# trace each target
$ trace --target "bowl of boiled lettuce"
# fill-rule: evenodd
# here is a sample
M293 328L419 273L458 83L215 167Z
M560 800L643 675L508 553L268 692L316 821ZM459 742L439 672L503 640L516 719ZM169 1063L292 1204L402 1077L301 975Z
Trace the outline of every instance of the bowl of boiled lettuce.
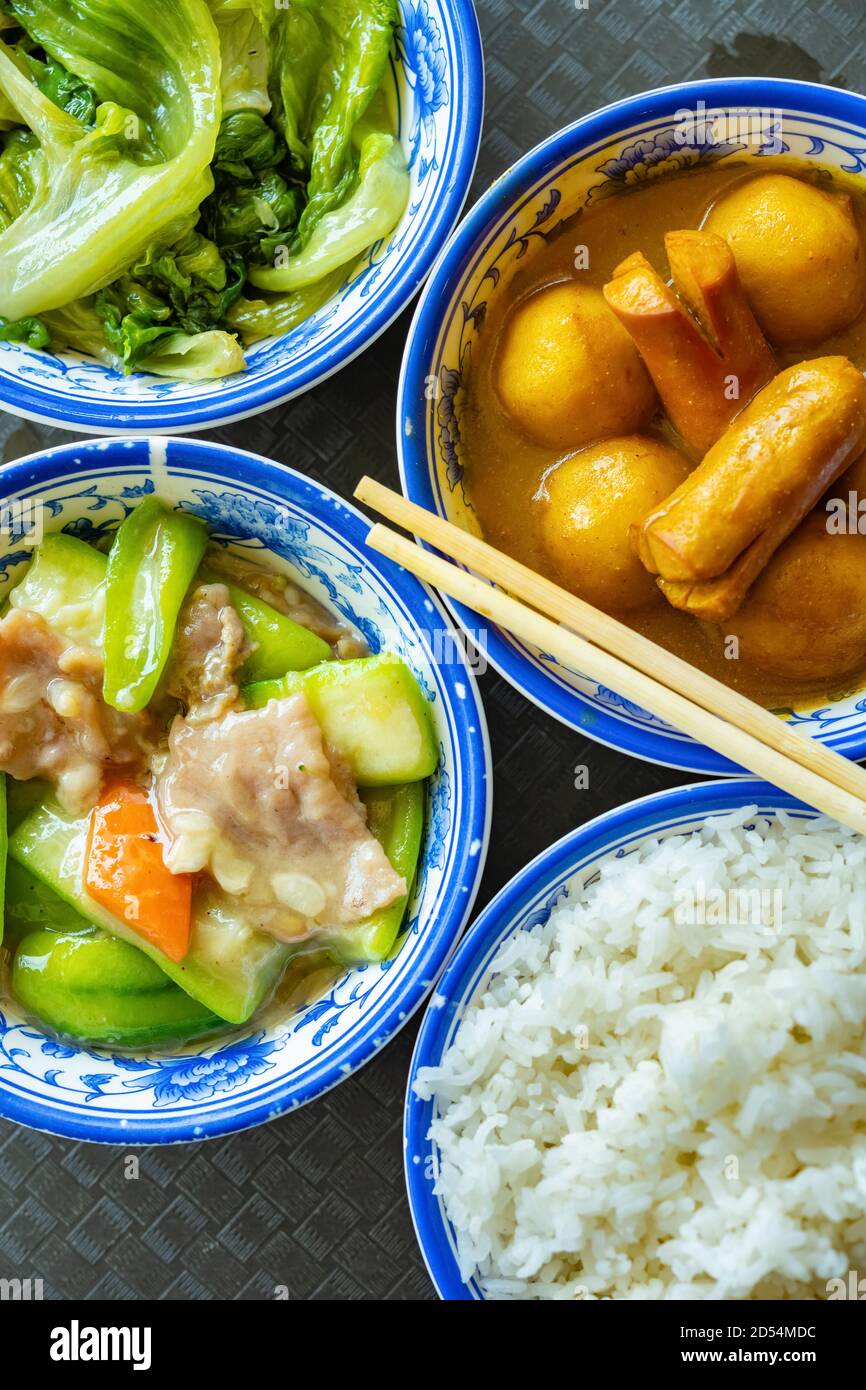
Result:
M303 392L350 361L387 327L418 289L459 216L474 169L480 135L484 79L477 23L469 0L153 0L0 0L0 407L44 423L88 433L173 432L213 426L260 412Z
M221 1135L278 1117L345 1079L387 1043L429 992L468 919L484 864L490 813L489 757L483 708L464 653L439 603L419 582L364 546L370 523L325 488L264 459L212 444L163 436L70 444L6 466L0 501L0 1117L77 1139L151 1144Z

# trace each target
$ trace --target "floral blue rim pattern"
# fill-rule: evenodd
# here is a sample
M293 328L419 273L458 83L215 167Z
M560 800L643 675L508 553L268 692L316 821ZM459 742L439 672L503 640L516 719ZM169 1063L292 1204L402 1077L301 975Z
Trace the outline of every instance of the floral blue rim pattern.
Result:
M434 983L469 917L484 865L490 820L489 748L483 709L471 672L461 660L432 671L458 779L443 778L433 796L424 860L441 874L431 915L415 944L411 966L396 961L349 973L325 996L279 1027L244 1034L178 1057L120 1057L66 1046L0 1013L0 1115L68 1137L104 1142L159 1143L218 1136L254 1125L313 1099L367 1062L411 1016ZM216 536L255 525L277 552L305 542L304 519L309 518L319 534L337 537L349 564L345 583L360 596L340 594L342 612L371 638L376 630L354 608L363 601L362 575L374 576L376 610L384 619L413 624L413 634L435 651L431 638L451 625L432 594L414 579L363 546L370 523L351 506L307 478L253 455L198 440L118 440L65 445L8 465L3 471L1 496L34 497L66 481L89 511L72 529L89 540L119 519L109 509L127 510L136 497L154 491L154 475L167 487L187 493L194 481L192 509L209 521ZM281 1073L274 1057L301 1033L308 1041L306 1057L291 1071ZM50 1099L34 1092L29 1050L33 1044L51 1060L39 1074L39 1086L57 1091ZM122 1103L129 1093L152 1096L150 1111L131 1114ZM316 573L317 548L307 546L305 575L329 579ZM110 492L120 468L125 487ZM64 1062L78 1069L64 1080ZM80 1073L81 1058L94 1069Z
M404 1119L404 1160L410 1207L417 1236L429 1272L441 1298L451 1301L482 1301L485 1294L476 1279L464 1284L456 1260L456 1239L440 1198L434 1194L431 1174L436 1172L436 1148L427 1136L434 1113L434 1101L421 1101L412 1090L419 1068L437 1065L454 1036L465 1006L480 985L500 944L510 933L545 921L570 880L606 855L627 853L630 845L653 834L674 832L711 815L723 814L756 803L761 815L781 810L806 817L816 816L815 810L765 782L747 777L692 784L646 796L606 813L571 832L537 856L490 901L466 935L442 977L424 1016L410 1067Z
M181 432L228 423L279 405L332 375L370 345L396 318L423 283L443 243L457 222L469 189L478 154L484 106L484 68L480 34L472 0L442 0L431 7L427 0L403 0L397 42L397 66L404 74L412 110L399 111L401 137L407 147L414 183L406 234L389 242L385 258L377 245L340 293L359 290L357 307L323 349L314 340L317 329L330 321L335 311L327 305L291 335L291 352L283 350L284 338L253 349L256 370L226 380L197 400L184 395L175 401L177 384L150 378L149 399L128 403L104 390L102 398L78 396L51 383L42 386L39 365L17 372L0 367L0 405L22 417L97 434ZM434 117L448 110L448 148L438 148L433 135ZM402 258L402 264L382 282L383 259ZM101 380L123 379L96 365ZM423 206L423 221L419 232L412 225ZM22 347L15 354L35 356Z
M854 136L866 127L866 107L863 96L806 82L759 78L734 78L681 84L652 91L593 112L549 138L507 171L470 210L439 256L420 300L409 332L397 403L397 438L403 492L416 503L443 514L441 483L431 462L435 427L446 432L455 428L441 413L436 421L429 409L428 384L441 345L445 307L456 298L468 273L481 263L497 232L514 212L572 164L603 152L623 131L637 132L645 122L647 135L634 134L631 149L597 167L609 181L622 184L634 163L657 164L672 155L669 146L652 138L653 125L703 101L708 109L752 110L782 114L790 111L819 117L840 133L837 148L846 156L842 166L853 172L866 171L866 146ZM613 691L599 687L593 700L581 694L549 664L542 665L519 643L492 627L487 634L486 653L492 665L532 702L598 742L662 765L703 774L737 775L742 769L636 708ZM860 728L838 728L845 720L831 706L790 716L839 752L857 759L866 755L866 700L861 700L854 711L863 718ZM474 632L477 617L461 603L445 600L461 625ZM552 216L560 200L554 188L545 210ZM463 307L470 317L478 310L473 303ZM457 483L449 465L449 487Z

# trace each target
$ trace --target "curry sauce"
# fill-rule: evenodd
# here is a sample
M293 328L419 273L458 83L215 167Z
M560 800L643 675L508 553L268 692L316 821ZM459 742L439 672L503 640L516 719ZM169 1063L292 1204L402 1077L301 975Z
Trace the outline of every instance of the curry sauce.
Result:
M575 451L529 437L504 409L496 381L499 353L510 312L540 288L565 281L602 290L624 260L638 250L666 275L665 235L676 229L700 228L711 209L723 196L755 176L754 165L736 161L694 171L667 175L601 201L570 218L517 269L505 292L492 300L473 354L460 421L465 492L477 515L483 533L490 542L555 581L564 582L543 539L542 526L551 477L561 460ZM862 661L849 673L829 679L769 674L744 659L730 659L737 647L725 641L726 625L708 623L669 605L659 592L645 606L623 611L609 604L601 605L638 631L737 690L773 709L844 698L866 684ZM844 331L796 352L774 344L778 367L831 354L847 357L861 371L866 370L866 316ZM866 200L855 180L777 157L772 168L819 188L852 195L858 227L866 226ZM686 452L692 466L700 460L660 410L640 433Z

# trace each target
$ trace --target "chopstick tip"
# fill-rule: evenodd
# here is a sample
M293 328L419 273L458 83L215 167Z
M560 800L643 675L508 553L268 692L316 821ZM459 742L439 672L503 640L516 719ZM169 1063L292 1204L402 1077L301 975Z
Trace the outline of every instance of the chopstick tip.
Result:
M365 544L369 547L376 550L382 551L383 547L383 542L389 534L388 528L382 524L377 522L372 525L365 539Z

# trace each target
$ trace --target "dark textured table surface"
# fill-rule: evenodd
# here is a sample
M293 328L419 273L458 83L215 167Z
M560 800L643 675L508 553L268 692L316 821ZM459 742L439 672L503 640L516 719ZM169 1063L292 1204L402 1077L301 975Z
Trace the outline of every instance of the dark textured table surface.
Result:
M415 1242L402 1187L401 1122L405 1078L417 1025L410 1025L370 1066L321 1100L268 1126L212 1143L140 1150L138 1177L132 1177L124 1150L56 1139L0 1122L0 1277L42 1278L46 1297L70 1299L224 1299L273 1297L275 1285L287 1286L293 1299L426 1299L434 1296ZM485 48L488 88L484 135L472 198L527 149L567 122L605 103L672 81L755 73L864 87L863 0L590 0L586 9L566 0L480 0L478 7ZM479 906L534 854L574 826L623 801L688 779L684 775L644 764L586 741L529 706L493 673L481 680L493 745L495 784L493 835ZM362 472L396 485L394 422L396 384L410 310L362 357L320 388L281 409L214 433L212 437L270 456L304 471L348 497ZM0 446L7 461L70 436L0 416ZM589 788L576 792L574 768L589 768Z

